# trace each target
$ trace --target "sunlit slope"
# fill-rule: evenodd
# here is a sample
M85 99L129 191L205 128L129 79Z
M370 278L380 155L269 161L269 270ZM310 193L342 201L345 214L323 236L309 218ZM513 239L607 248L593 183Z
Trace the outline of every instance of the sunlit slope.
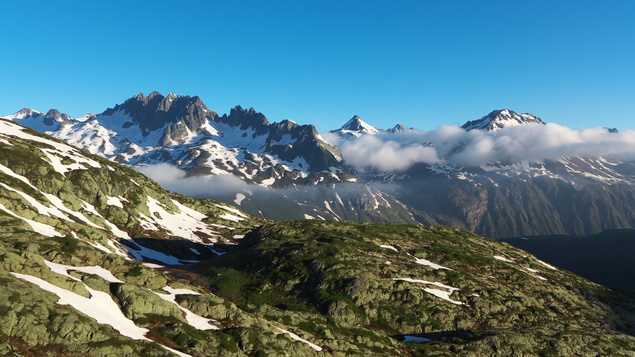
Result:
M633 302L603 287L549 265L520 250L475 235L443 227L391 226L315 221L273 222L253 217L223 203L189 198L166 191L144 176L7 121L0 121L0 336L0 354L14 356L263 356L474 355L628 355L633 352Z
M350 343L350 351L370 349L373 353L394 355L404 350L413 355L443 355L456 353L463 355L628 355L634 348L632 302L603 287L550 265L516 248L451 228L303 221L268 224L247 235L235 251L197 265L197 272L207 277L212 290L244 307L276 316L282 321L311 333L316 341L334 341ZM432 340L424 344L394 342L421 338ZM278 309L287 310L283 316Z

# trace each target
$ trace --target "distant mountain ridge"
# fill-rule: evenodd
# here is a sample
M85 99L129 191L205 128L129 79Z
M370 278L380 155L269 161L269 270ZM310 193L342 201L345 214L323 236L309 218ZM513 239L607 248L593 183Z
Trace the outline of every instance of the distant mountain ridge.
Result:
M214 198L239 205L251 213L282 219L301 219L305 218L400 223L444 224L495 238L525 235L570 234L593 234L607 229L635 227L635 165L609 156L579 156L529 161L500 161L469 167L444 162L431 164L417 163L405 170L358 169L344 161L340 149L327 141L310 125L299 125L289 120L271 124L262 113L237 106L222 116L207 108L200 98L153 92L147 96L140 94L100 114L74 119L53 110L50 115L25 109L9 117L25 125L50 134L88 151L131 166L138 166L168 163L183 170L191 177L232 175L247 183L261 187L284 188L284 191L230 191ZM545 126L545 122L532 114L521 114L502 108L476 120L466 122L461 128L467 131L477 130L494 134L506 128L538 125ZM402 125L386 130L375 128L355 115L339 129L331 131L345 141L353 141L368 135L377 135L389 139L409 129ZM465 147L458 144L451 152L458 155Z
M442 224L478 233L493 238L529 235L564 234L593 234L609 229L635 227L635 165L606 155L561 157L547 160L496 162L470 167L445 162L437 164L417 163L405 170L386 171L376 168L350 169L359 180L372 187L379 187L415 211L415 218L422 224ZM461 128L467 131L476 130L492 133L508 128L529 125L547 125L541 119L531 114L520 114L507 109L493 111L480 119L466 122ZM349 141L365 135L383 135L385 141L393 140L388 131L378 131L373 134L358 132L341 134L342 140ZM457 155L467 148L459 144L452 149L452 154ZM606 129L609 134L618 131ZM421 145L433 145L422 141Z
M398 124L391 128L386 130L377 128L363 121L359 116L355 115L347 122L343 126L338 129L329 131L340 136L351 137L359 137L363 135L372 135L387 132L395 133L396 132L402 132L408 130L412 130L412 128L407 128L402 124Z
M472 121L469 121L462 126L463 129L468 130L479 130L492 131L499 130L503 128L516 126L526 124L538 124L545 125L545 123L539 118L529 113L521 114L515 112L507 109L493 111L480 119Z

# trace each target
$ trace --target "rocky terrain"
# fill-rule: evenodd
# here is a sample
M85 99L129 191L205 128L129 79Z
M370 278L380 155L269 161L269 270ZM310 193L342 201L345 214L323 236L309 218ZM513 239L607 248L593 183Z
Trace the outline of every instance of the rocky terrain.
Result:
M546 263L519 249L472 234L441 226L381 225L310 220L277 222L254 217L224 203L191 198L167 191L137 172L11 122L0 119L0 312L0 354L10 356L271 356L464 355L468 356L529 355L634 355L635 310L632 299Z

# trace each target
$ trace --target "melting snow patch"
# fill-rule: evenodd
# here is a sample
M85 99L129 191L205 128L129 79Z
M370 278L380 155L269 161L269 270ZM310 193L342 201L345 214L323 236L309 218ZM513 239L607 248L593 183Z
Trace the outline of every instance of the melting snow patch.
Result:
M247 216L239 210L235 208L217 204L216 206L220 208L224 209L241 217L246 218ZM241 218L240 220L242 220Z
M222 219L234 222L239 222L245 219L242 218L228 213L224 213L218 216L218 217Z
M107 205L116 206L122 208L123 208L123 205L119 197L113 197L107 196Z
M414 258L415 258L415 263L422 265L424 265L432 268L436 270L442 269L443 270L448 270L452 271L452 269L448 268L432 262L428 260L422 258L418 258L408 254Z
M176 295L182 294L189 295L200 295L200 294L191 290L187 289L175 289L167 286L162 289L169 294L165 294L153 292L160 297L165 300L173 303L181 310L185 313L185 317L188 324L200 330L217 330L219 328L209 323L215 320L202 317L202 316L195 314L189 310L180 306L176 301Z
M557 268L543 261L537 259L538 262L543 265L550 269L554 270L558 270Z
M523 268L532 273L536 273L540 272L538 270L527 267L523 267Z
M68 171L79 169L86 169L86 165L98 168L102 166L99 163L86 157L78 150L68 145L23 132L24 128L14 123L2 122L0 125L0 131L4 136L9 135L18 137L22 139L43 143L54 149L44 148L40 149L48 158L54 169L64 175ZM62 159L69 159L76 162L72 164L63 164Z
M74 308L82 313L95 319L98 323L110 325L121 334L135 340L148 340L145 336L149 329L137 327L132 320L126 318L110 295L104 292L94 290L84 284L91 297L87 298L80 295L56 286L34 276L15 273L10 273L17 277L37 285L44 290L54 293L59 297L58 304L63 305L70 305Z
M63 235L56 230L51 226L22 217L18 215L7 209L4 205L0 204L0 209L11 215L15 217L23 220L30 225L33 231L48 237L63 237Z
M293 333L283 329L276 327L281 333L287 334L293 339L307 344L312 348L317 351L322 351L322 347L316 345L304 339Z
M386 249L394 250L395 252L399 252L396 248L390 245L379 245L379 247Z
M264 186L269 187L274 183L275 183L275 178L272 177L261 181L260 185Z
M500 256L493 256L493 258L498 260L506 262L511 263L514 261L507 258Z
M201 243L201 239L195 232L201 232L212 237L218 233L213 231L201 220L207 217L204 214L188 208L173 200L172 201L177 207L180 212L176 213L172 213L167 211L162 203L148 195L146 204L151 214L150 217L140 214L140 223L145 229L152 230L164 229L172 233L173 235Z
M454 291L459 290L458 288L443 284L442 283L419 280L408 278L393 278L392 280L400 281L404 281L413 283L417 283L436 286L446 290L435 289L431 288L421 288L426 292L436 296L442 299L457 305L468 305L462 302L450 299L450 296Z
M77 267L61 264L51 262L45 260L45 264L48 266L51 271L77 281L82 281L68 274L68 271L78 271L83 273L96 275L111 283L122 283L124 282L118 279L108 270L102 267L98 266Z

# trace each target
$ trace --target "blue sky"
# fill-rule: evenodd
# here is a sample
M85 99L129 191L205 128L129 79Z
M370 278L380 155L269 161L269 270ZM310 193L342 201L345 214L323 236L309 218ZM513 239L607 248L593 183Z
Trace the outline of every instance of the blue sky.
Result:
M223 114L236 104L262 111L271 121L291 119L302 124L316 124L319 130L335 129L356 114L377 127L386 128L398 123L424 130L480 118L492 110L505 108L537 115L544 120L576 128L602 126L632 129L635 116L635 1L540 1L426 1L422 0L302 1L150 1L22 1L1 2L0 114L11 114L26 106L44 112L52 107L76 117L89 112L100 112L136 94L155 92L200 96L209 108Z

